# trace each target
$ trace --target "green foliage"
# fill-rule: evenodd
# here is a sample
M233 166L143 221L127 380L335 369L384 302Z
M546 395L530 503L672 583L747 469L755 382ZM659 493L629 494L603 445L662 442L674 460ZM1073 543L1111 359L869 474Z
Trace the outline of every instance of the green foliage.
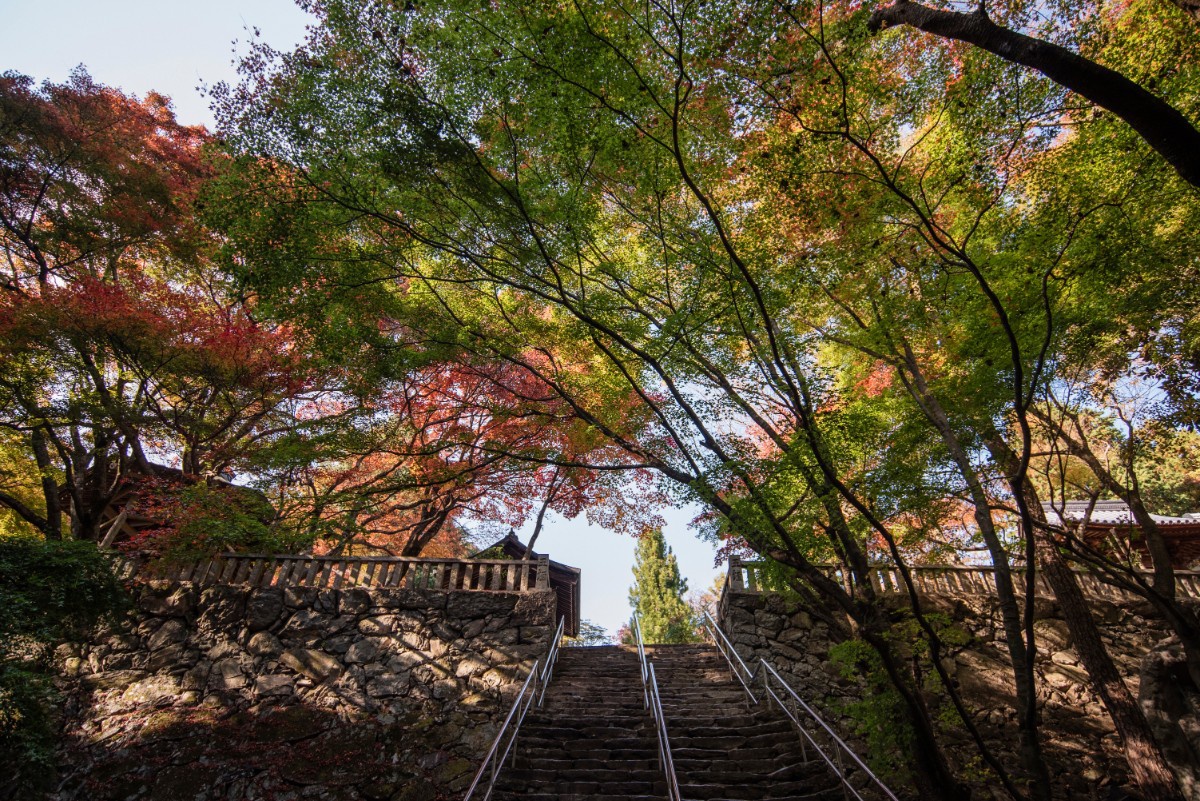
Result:
M584 647L613 644L613 638L604 627L586 619L580 621L580 628L578 637L564 637L562 644L565 647Z
M1179 515L1200 511L1200 434L1194 431L1159 431L1144 439L1144 447L1138 451L1139 459L1136 468L1141 489L1148 507L1152 512L1167 515Z
M121 547L169 562L183 562L228 551L271 553L295 552L304 542L301 536L283 526L273 525L274 509L262 495L251 489L234 486L210 486L206 481L181 487L170 485L142 503L144 512L163 522L163 526L141 532Z
M913 733L906 723L902 698L883 670L878 653L871 647L860 640L849 640L830 647L830 662L848 679L865 681L868 689L859 700L847 702L845 710L853 722L859 734L865 738L868 745L865 757L873 771L887 779L907 779L906 763L913 746Z
M93 543L44 541L33 537L0 537L0 778L0 794L15 793L17 797L43 789L53 774L55 737L52 711L58 700L43 665L49 647L61 641L82 636L101 619L127 608L128 598L114 574L110 558L98 551Z
M878 651L862 640L852 639L833 645L830 650L830 661L845 678L864 682L867 690L859 700L848 701L844 709L868 744L866 756L873 770L896 780L905 780L909 774L913 732L905 721L902 698L895 685L886 673ZM944 731L959 729L962 723L952 705L947 702L940 678L931 664L927 640L921 635L917 621L907 614L887 633L899 662L912 671L908 679L924 697L940 729ZM971 638L944 613L926 612L926 620L936 631L943 646L952 651L966 646Z
M48 677L43 673L28 670L0 661L0 778L0 794L15 798L26 797L48 788L55 769L54 752L56 741L50 709L59 701Z
M648 644L671 643L687 643L699 641L694 613L682 596L688 591L686 581L681 578L675 556L666 545L661 529L652 529L638 538L633 569L634 583L629 592L630 603L639 619L644 640Z
M19 643L50 644L83 634L100 619L122 609L127 596L113 572L110 558L99 552L93 543L72 541L46 541L31 537L0 537L0 658L11 655L8 651Z

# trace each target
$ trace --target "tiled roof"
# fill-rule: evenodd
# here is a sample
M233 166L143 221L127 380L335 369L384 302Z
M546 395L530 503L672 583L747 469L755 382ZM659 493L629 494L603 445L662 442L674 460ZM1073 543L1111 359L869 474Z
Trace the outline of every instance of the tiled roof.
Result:
M1117 500L1097 501L1089 521L1091 525L1108 526L1129 526L1136 525L1128 506L1125 502ZM1084 518L1088 507L1088 501L1068 501L1064 502L1043 502L1043 508L1049 525L1061 525L1064 517L1068 522L1079 522ZM1200 513L1190 513L1183 516L1168 516L1151 514L1151 517L1158 526L1200 525Z

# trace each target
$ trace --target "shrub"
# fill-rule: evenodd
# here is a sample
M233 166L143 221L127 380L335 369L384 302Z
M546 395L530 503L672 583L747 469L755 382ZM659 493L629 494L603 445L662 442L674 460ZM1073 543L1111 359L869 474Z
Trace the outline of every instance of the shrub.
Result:
M53 644L85 635L100 619L124 609L128 599L113 571L111 560L90 542L56 542L21 536L0 538L0 797L30 797L44 789L54 774L54 709L59 701L47 674L46 656Z

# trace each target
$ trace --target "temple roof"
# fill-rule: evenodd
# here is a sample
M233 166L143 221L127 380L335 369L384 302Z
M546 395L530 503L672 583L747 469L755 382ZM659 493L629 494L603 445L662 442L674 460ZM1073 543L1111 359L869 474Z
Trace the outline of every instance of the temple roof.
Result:
M1096 502L1089 519L1089 526L1137 526L1127 503L1119 500L1103 500ZM1049 525L1060 525L1064 522L1081 522L1087 513L1089 501L1068 501L1064 502L1043 502L1042 506ZM1182 516L1170 516L1151 514L1151 518L1159 527L1188 526L1200 526L1200 513L1189 513Z

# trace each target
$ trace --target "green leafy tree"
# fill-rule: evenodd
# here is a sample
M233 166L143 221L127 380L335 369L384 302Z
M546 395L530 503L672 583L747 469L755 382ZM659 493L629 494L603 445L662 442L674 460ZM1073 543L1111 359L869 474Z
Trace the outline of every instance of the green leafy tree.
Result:
M911 725L914 780L922 797L952 799L966 794L940 749L923 682L897 644L894 620L870 583L873 564L905 566L955 510L994 559L1017 694L1021 763L1016 776L987 747L943 666L941 636L911 592L912 620L961 722L1010 796L1049 798L1051 783L1039 747L1032 605L1021 608L1008 551L1019 549L1029 582L1047 565L1091 672L1125 742L1135 779L1148 798L1178 797L1136 704L1114 671L1069 570L1047 533L1029 471L1033 447L1029 410L1055 375L1073 331L1137 339L1162 331L1161 368L1183 392L1190 385L1192 290L1197 205L1194 191L1122 121L1078 103L1061 86L964 44L933 52L913 35L868 36L869 9L820 4L689 3L643 7L450 2L431 7L331 0L309 42L294 54L257 53L246 63L245 84L216 94L245 188L222 206L244 279L268 304L328 313L330 287L368 287L387 307L411 352L435 347L503 361L535 374L630 465L652 470L711 511L711 530L779 563L783 577L856 623ZM1158 24L1158 4L1137 3L1051 12L1082 50L1156 85L1174 106L1193 108L1195 31ZM1031 25L1047 13L1042 5L1020 2L1004 22ZM359 324L374 353L399 350ZM840 561L845 587L819 568ZM566 351L588 369L567 369L557 357ZM1136 58L1118 51L1136 38Z
M586 619L580 622L579 634L575 637L564 637L562 644L565 647L586 647L613 644L613 638L604 627Z
M665 542L661 529L653 528L640 536L637 543L633 571L634 583L629 592L630 603L640 621L642 634L647 644L672 644L698 642L693 610L684 599L688 583L681 577L675 556Z

